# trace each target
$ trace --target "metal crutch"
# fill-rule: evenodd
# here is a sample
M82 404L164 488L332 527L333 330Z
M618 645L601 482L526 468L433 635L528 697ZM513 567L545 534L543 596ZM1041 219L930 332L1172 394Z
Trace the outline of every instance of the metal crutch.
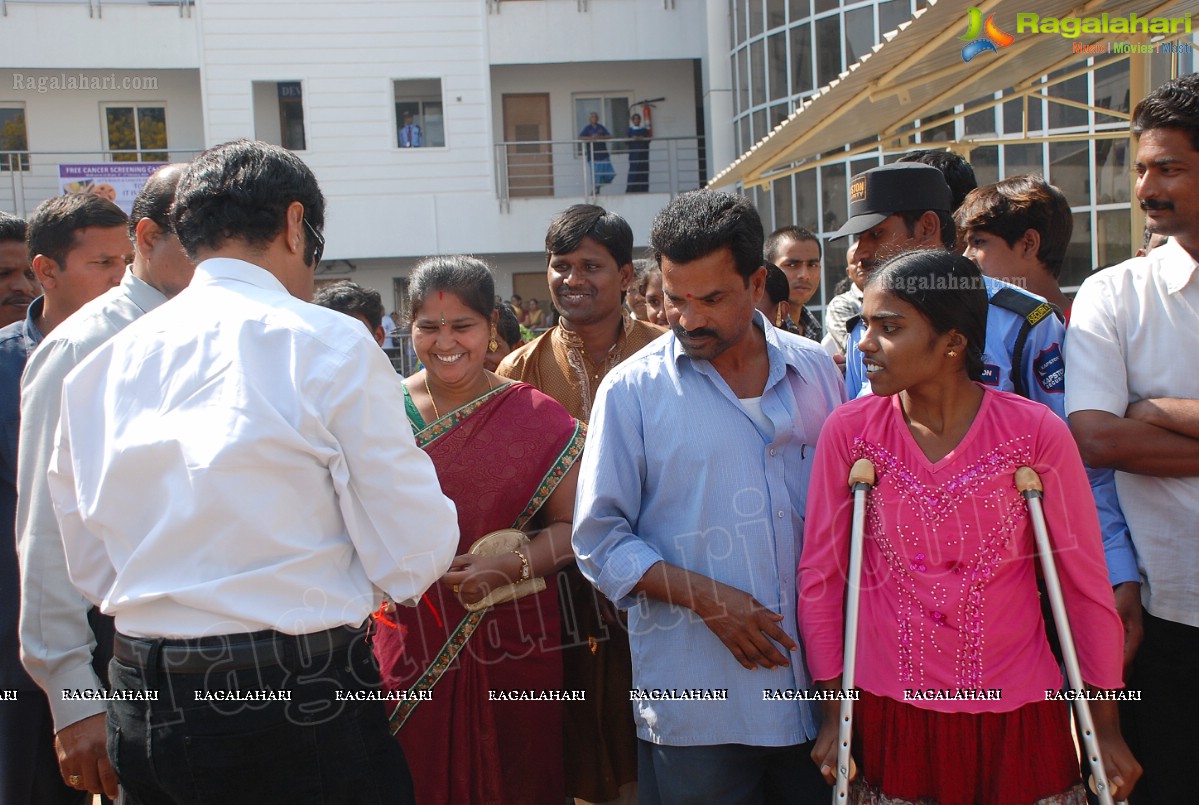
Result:
M1026 466L1018 468L1015 474L1015 485L1026 501L1034 528L1037 548L1066 667L1068 683L1073 691L1083 691L1084 687L1072 632L1067 614L1042 508L1043 487L1039 475L1031 468ZM1113 799L1100 751L1088 703L1085 698L1076 698L1074 702L1076 721L1082 732L1083 745L1095 778L1096 792L1103 805L1113 805Z
M853 496L854 506L850 542L850 557L848 571L842 682L838 738L837 773L833 799L834 805L844 805L848 800L848 785L854 770L850 750L853 716L853 695L860 596L866 496L876 479L874 467L868 459L862 458L853 463L848 480Z

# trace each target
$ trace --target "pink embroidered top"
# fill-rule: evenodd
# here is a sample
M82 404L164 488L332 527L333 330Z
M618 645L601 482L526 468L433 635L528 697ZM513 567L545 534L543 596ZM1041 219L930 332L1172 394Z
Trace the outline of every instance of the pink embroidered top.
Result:
M877 479L866 509L856 688L942 712L1005 712L1045 698L1046 691L1059 689L1063 679L1047 643L1036 583L1034 531L1024 501L1014 486L1014 470L1027 464L1039 474L1045 490L1043 505L1085 682L1106 689L1121 688L1123 632L1106 571L1097 516L1081 460L1067 426L1046 407L1009 393L987 390L973 424L957 447L936 464L929 461L909 431L898 397L865 397L842 406L827 420L820 435L808 498L804 543L798 573L798 624L813 680L829 680L842 674L843 610L853 505L847 481L851 465L862 456L874 463ZM948 698L980 695L975 691L998 691L999 699Z

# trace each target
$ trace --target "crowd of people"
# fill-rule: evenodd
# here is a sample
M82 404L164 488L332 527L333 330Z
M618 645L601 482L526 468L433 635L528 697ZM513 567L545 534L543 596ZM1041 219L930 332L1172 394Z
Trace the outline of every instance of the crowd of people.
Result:
M97 195L50 198L25 221L0 213L0 403L6 408L0 516L13 540L0 565L0 803L79 803L96 792L131 803L739 804L827 802L837 774L841 700L854 700L849 802L906 805L1085 804L1088 776L1135 805L1187 803L1199 656L1199 543L1190 537L1199 494L1199 384L1180 358L1199 342L1199 75L1160 86L1133 110L1138 197L1156 248L1088 276L1072 303L1057 283L1072 232L1069 200L1040 176L1012 176L979 188L964 158L920 151L852 177L848 220L830 238L851 237L845 282L819 321L809 307L823 274L821 239L798 225L768 233L745 197L705 189L676 196L654 219L647 258L634 260L634 232L621 216L593 204L572 205L552 218L544 241L549 305L498 296L490 267L472 256L430 256L411 271L409 309L388 315L378 292L345 281L314 290L326 205L313 173L291 151L251 140L229 142L151 176L128 214ZM1032 517L1012 477L1023 466L1035 470L1085 688L1069 688L1061 670L1061 640L1042 595ZM862 458L876 473L864 513L857 643L844 645L852 511L847 477ZM1069 707L1081 698L1092 717L1103 770L1078 758ZM408 334L421 367L402 378L385 355L397 330Z

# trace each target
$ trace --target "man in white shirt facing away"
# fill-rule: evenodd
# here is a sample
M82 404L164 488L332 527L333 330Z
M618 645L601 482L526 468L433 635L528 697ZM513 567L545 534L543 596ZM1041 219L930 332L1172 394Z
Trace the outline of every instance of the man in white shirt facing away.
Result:
M242 139L197 156L179 182L171 222L184 249L198 263L192 285L97 349L66 378L57 443L48 474L72 582L116 621L108 721L109 756L131 801L294 802L412 802L411 783L399 746L388 734L375 665L364 625L385 594L398 603L412 604L448 569L458 538L454 506L441 494L433 467L402 421L402 387L384 354L363 327L340 313L308 304L323 246L324 200L312 172L291 151Z

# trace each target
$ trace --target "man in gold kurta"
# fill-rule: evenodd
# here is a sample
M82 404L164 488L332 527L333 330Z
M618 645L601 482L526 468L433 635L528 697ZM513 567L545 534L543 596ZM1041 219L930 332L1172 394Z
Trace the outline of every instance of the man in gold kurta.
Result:
M665 332L663 328L631 318L622 306L622 297L632 279L633 233L623 218L594 205L575 205L554 216L546 236L547 276L551 297L560 314L559 324L506 356L497 371L500 375L527 382L559 401L577 420L588 421L596 391L604 376L614 367ZM567 794L585 802L635 802L637 744L628 692L632 685L628 632L613 606L585 581L574 564L563 571L559 589L562 608L564 689L587 690L586 702L566 702L564 730Z

